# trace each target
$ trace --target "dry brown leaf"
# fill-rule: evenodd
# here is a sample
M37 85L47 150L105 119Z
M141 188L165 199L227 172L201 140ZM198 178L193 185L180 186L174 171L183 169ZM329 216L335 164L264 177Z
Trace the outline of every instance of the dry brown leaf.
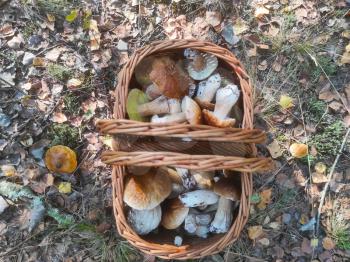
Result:
M44 67L46 63L45 64L45 59L41 57L35 57L32 62L32 65L36 67Z
M45 59L50 60L48 61L56 62L59 57L61 53L61 49L59 48L55 48L49 51L45 54Z
M329 109L330 108L336 112L340 112L343 108L343 104L340 103L336 101L332 101L329 105Z
M265 7L262 5L258 5L260 6L257 6L254 14L255 18L259 19L263 17L264 16L269 14L269 10Z
M80 87L82 83L83 82L79 79L74 78L70 79L67 82L67 88L70 89L75 89Z
M101 39L101 35L98 28L97 21L92 19L90 21L89 31L90 43L90 47L92 51L98 50L100 46Z
M312 253L312 249L310 240L306 238L303 238L303 240L301 246L301 251L305 253L306 254L310 254Z
M279 62L278 60L280 59L276 59L273 63L272 65L272 69L277 72L280 72L282 68L282 66Z
M263 239L259 239L258 242L259 243L264 246L269 246L270 242L268 238L261 238Z
M328 179L327 178L324 174L315 172L316 173L312 173L312 182L316 184L324 183L327 182Z
M234 32L235 35L239 35L245 32L249 29L249 27L245 21L241 18L238 18L235 22L233 26Z
M4 24L0 29L0 38L6 38L10 37L14 35L14 31L11 24Z
M350 127L350 115L348 114L349 115L345 116L344 120L343 120L346 127Z
M299 8L295 10L295 15L297 19L298 22L303 22L304 18L306 18L308 15L308 13L306 9L304 8Z
M335 244L333 240L331 238L327 237L325 237L322 242L322 244L324 248L324 249L329 250L331 250L335 248Z
M248 228L248 237L252 240L254 241L255 240L263 234L263 231L262 226L251 226L249 227Z
M264 60L257 66L260 71L263 71L267 69L268 63L267 65L267 60Z
M345 49L345 51L342 56L340 62L342 64L349 64L350 62L350 44L348 44Z
M112 33L116 35L117 38L125 38L130 36L131 34L131 30L132 28L130 23L125 23L127 24L122 24L117 26L116 28L112 30Z
M267 149L268 149L271 155L271 157L275 159L283 155L283 151L280 146L277 140L273 140L273 142L268 145L267 144Z
M258 205L256 206L261 210L262 210L266 208L267 204L269 204L271 201L272 192L272 188L268 189L266 189L261 192L260 193L259 195L261 200L260 201Z
M52 117L52 121L56 123L63 123L67 121L67 117L61 112L55 112Z
M210 25L214 27L218 26L219 25L220 25L222 18L221 13L217 11L206 11L206 22Z

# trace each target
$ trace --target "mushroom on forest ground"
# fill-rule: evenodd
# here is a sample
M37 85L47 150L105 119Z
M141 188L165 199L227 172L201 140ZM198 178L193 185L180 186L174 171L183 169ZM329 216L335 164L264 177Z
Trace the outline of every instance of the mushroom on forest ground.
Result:
M157 228L161 220L162 214L160 205L159 205L155 207L156 208L145 210L141 210L131 209L129 210L127 219L130 226L134 229L136 233L140 235L144 235L149 233L153 230Z
M138 210L151 209L158 205L170 195L171 191L171 182L169 177L162 172L158 172L152 168L150 171L143 175L130 175L127 180L125 186L123 199L126 204L131 207Z
M216 95L216 102L214 112L212 112L206 109L203 110L203 114L204 118L209 125L219 127L230 127L235 124L236 120L228 117L228 115L235 104L238 100L240 93L239 88L235 85L227 85L226 87L218 89Z
M205 79L211 75L217 67L218 65L218 61L217 57L211 54L207 53L203 53L196 50L189 49L185 49L184 54L184 55L190 62L188 63L187 70L190 76L195 80L201 80Z
M174 229L180 226L184 221L188 214L189 210L189 208L184 206L182 202L177 198L166 201L165 203L163 211L163 216L161 222L162 226L166 228L167 229Z
M155 115L151 118L151 122L154 123L181 123L186 122L186 117L185 113L181 112L173 114L169 114L159 117L161 116Z
M217 73L208 78L207 80L203 81L201 81L198 85L197 96L196 94L195 100L200 106L201 108L213 110L215 106L211 101L212 101L215 95L215 94L220 87L221 83L221 79L220 75Z
M173 99L168 99L164 96L161 96L150 102L142 104L139 104L136 110L139 115L144 116L148 116L162 114L166 114L171 113L169 114L181 112L181 105L179 100Z
M180 64L176 64L172 59L166 56L161 57L157 57L153 62L151 66L152 70L149 76L152 81L155 85L160 91L163 95L169 98L174 98L179 99L185 96L188 92L189 87L192 83L192 81L187 74L182 68Z
M181 179L183 186L187 189L193 189L195 188L197 184L196 181L189 171L188 169L180 168L176 168L176 170Z
M182 112L184 112L186 116L186 118L189 123L194 125L201 124L202 115L201 110L201 109L197 103L192 99L189 96L185 96L183 99L181 104Z
M210 205L215 204L218 200L219 199L218 195L211 191L207 190L196 190L194 191L188 192L180 195L179 198L184 205L188 207L194 207L206 205Z
M66 146L61 145L57 145L48 149L45 154L45 162L46 166L51 172L63 174L69 174L74 172L77 167L77 159L76 154L73 150Z

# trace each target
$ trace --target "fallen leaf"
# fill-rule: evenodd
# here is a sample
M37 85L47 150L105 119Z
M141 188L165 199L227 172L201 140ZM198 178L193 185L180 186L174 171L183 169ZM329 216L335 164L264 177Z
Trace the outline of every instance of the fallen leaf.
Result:
M0 214L4 212L7 207L9 207L9 205L5 199L1 196L0 197Z
M113 29L112 33L116 35L117 38L125 38L130 36L131 34L131 28L132 28L130 23L126 23L126 24L119 25L114 29Z
M76 19L78 15L78 10L76 9L72 9L74 10L71 10L69 14L65 17L65 20L70 23L74 22Z
M82 85L82 81L80 79L72 78L73 79L69 79L67 82L67 88L70 89L74 89L78 88Z
M333 240L331 238L327 237L325 237L322 242L323 248L326 250L331 250L335 248L335 244Z
M90 42L90 49L93 51L97 50L100 48L101 36L101 35L98 28L97 21L93 19L91 19L90 22L89 32Z
M210 25L214 27L218 26L219 25L220 25L222 17L221 18L221 13L217 11L206 11L206 22Z
M31 208L30 211L30 215L27 227L28 227L29 232L32 232L42 220L44 216L46 209L43 202L41 198L37 197L35 197L32 202Z
M61 182L58 187L58 191L61 193L66 194L70 194L72 192L71 183L69 182Z
M249 29L249 27L245 21L241 18L238 18L235 22L233 26L234 34L237 35L243 34L245 32Z
M11 165L2 165L1 168L2 174L7 177L11 177L16 175L17 173L15 167Z
M282 109L286 109L290 108L294 106L293 103L293 99L290 97L286 95L281 95L280 99L279 104L282 108Z
M8 24L4 24L0 29L0 38L6 38L10 37L14 35L14 29L13 31L12 25L7 23Z
M273 140L268 146L267 144L267 148L271 155L271 157L275 159L283 155L283 151L280 146L277 140Z
M45 59L50 60L48 61L56 62L59 57L61 53L61 50L59 48L55 48L49 51L45 54Z
M302 158L308 155L308 146L306 144L298 143L294 143L290 146L289 150L292 156L296 158Z
M350 44L348 44L345 49L345 51L342 56L340 62L342 64L349 64L350 62Z
M311 247L316 248L317 247L319 242L317 238L312 238L310 242Z
M269 14L269 10L265 7L262 5L260 5L256 7L255 12L254 14L255 18L259 19L263 17L264 16Z
M61 112L57 112L53 113L53 114L52 118L51 118L53 122L58 123L63 123L67 121L68 120L66 116Z
M282 223L278 222L274 221L276 222L272 222L267 225L269 227L276 230L280 229L281 225L281 224Z
M263 231L262 226L251 226L249 227L248 228L248 237L252 240L254 241L255 240L263 234Z
M312 182L316 184L324 183L328 181L327 177L324 174L315 172L316 173L312 173Z
M348 116L345 116L343 121L346 127L350 127L350 115L346 115Z
M315 167L314 167L316 172L321 174L325 174L327 169L327 167L325 163L321 162L317 162L315 165Z
M267 69L268 63L267 65L267 60L264 60L257 66L259 70L263 71Z
M45 59L41 57L35 57L32 62L32 65L36 67L44 67L45 65Z
M272 188L268 189L266 189L259 193L261 194L259 194L261 201L260 199L260 203L256 206L261 210L264 210L266 208L267 204L269 204L271 201L272 192Z
M305 253L306 254L310 254L312 253L312 249L310 240L306 238L303 238L303 240L301 246L301 251Z
M258 239L258 243L259 243L264 246L269 246L270 242L268 238L263 238L259 240Z

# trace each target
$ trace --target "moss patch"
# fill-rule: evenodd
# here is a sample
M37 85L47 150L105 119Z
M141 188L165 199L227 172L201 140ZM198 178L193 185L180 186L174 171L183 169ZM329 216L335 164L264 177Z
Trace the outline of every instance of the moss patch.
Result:
M69 147L73 149L77 147L80 143L81 142L79 129L68 125L69 124L56 124L49 128L48 135L51 140L52 140L51 145L51 146L58 145L64 145Z

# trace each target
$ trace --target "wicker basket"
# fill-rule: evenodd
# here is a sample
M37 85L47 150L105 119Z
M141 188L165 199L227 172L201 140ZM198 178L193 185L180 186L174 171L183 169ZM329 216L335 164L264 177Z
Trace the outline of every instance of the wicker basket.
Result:
M113 151L102 153L102 160L106 163L113 165L112 179L114 211L119 234L141 251L166 259L189 259L198 258L219 252L237 239L248 218L249 212L250 197L252 193L252 172L271 169L271 159L255 158L256 150L254 143L262 143L265 139L265 135L262 131L253 129L253 119L252 90L249 79L241 64L231 52L212 43L193 40L172 40L155 42L136 51L124 67L119 75L119 81L116 91L116 100L114 108L114 120L100 120L97 124L102 133L114 135L114 142ZM174 233L160 229L157 235L138 236L127 223L123 198L124 177L126 173L125 165L144 166L168 166L181 167L196 170L215 170L230 169L240 172L242 192L239 208L235 212L235 219L229 231L225 234L217 234L205 239L191 238L185 239L182 247L173 245ZM176 52L186 48L190 48L213 54L231 68L241 88L243 112L242 128L217 128L204 125L176 124L159 124L139 122L126 119L126 101L130 82L136 65L147 56L154 54ZM230 148L208 153L203 149L207 147L205 143L217 143L236 144L237 152L229 152ZM157 144L145 140L143 146L138 143L124 143L130 137L134 138L143 137L157 138ZM184 139L197 142L194 146L182 151ZM173 139L174 143L169 144L167 139Z

